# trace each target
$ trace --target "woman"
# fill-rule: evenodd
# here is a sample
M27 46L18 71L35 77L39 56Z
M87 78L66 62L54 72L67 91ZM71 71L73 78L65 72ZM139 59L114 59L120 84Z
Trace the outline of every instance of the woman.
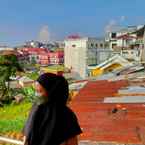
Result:
M66 106L69 94L68 83L66 79L64 77L49 73L43 73L37 80L35 85L37 97L37 101L33 104L32 108L26 123L22 131L24 135L24 144L27 145L76 145L78 144L77 136L82 133L82 131L78 123L78 122L77 118L75 114L70 108Z

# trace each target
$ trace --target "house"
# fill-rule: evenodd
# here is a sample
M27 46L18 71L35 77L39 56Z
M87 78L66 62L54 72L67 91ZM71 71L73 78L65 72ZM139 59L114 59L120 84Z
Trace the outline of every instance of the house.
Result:
M26 54L27 52L28 59L30 63L36 63L44 65L48 65L49 63L48 54L49 50L44 48L21 48L23 49L19 49L24 53L22 54Z
M19 77L18 81L21 86L24 87L32 86L34 84L34 80L31 79L25 76L24 76L20 78Z
M44 52L38 54L38 58L37 63L43 65L49 65L50 64L49 53L42 53Z
M59 50L60 51L49 51L48 49L44 48L23 48L22 47L21 52L23 52L23 54L26 54L27 52L28 59L30 63L45 65L61 64L65 63L64 62L64 52ZM23 57L21 58L19 54L19 58L23 59Z
M120 27L116 29L112 30L108 32L107 31L106 38L105 37L107 43L108 42L109 44L109 48L115 51L121 51L122 49L129 48L131 43L134 43L136 40L136 34L132 32L134 32L143 27L144 26L129 26L125 28Z
M96 65L97 63L97 50L100 49L104 49L105 47L105 43L104 39L94 38L89 37L85 37L71 36L72 37L68 37L64 42L65 43L64 54L64 63L66 68L71 69L71 73L72 72L76 74L76 77L85 78L88 76L87 66L90 65Z
M14 51L14 48L9 47L5 46L0 46L0 51Z
M50 64L58 64L56 65L60 64L63 64L64 62L64 51L56 51L54 52L50 52L48 53L49 57Z
M29 59L28 52L19 50L17 50L17 54L16 55L20 64L25 64L29 63Z
M17 55L17 53L14 49L12 50L0 50L0 55Z
M22 87L17 80L12 80L14 81L9 81L9 87L12 89L20 89ZM8 86L8 82L6 82L6 86Z
M129 61L133 61L137 62L141 61L142 51L144 47L143 40L144 35L145 27L144 25L139 25L137 26L129 26L125 28L119 28L115 30L113 30L107 33L106 37L106 41L109 45L110 49L112 49L114 52L119 54L129 60Z
M35 63L39 63L39 55L41 55L41 56L47 53L48 51L46 49L42 48L26 48L28 49L24 49L28 52L29 56L29 61Z
M127 60L121 56L119 55L115 55L113 56L107 60L100 64L96 66L92 66L87 68L90 70L90 76L95 76L102 75L104 73L111 72L118 69L125 67L132 66L132 63Z
M139 62L141 58L141 50L135 49L125 49L127 50L122 50L121 52L121 56L122 56L126 59L130 61L134 61Z

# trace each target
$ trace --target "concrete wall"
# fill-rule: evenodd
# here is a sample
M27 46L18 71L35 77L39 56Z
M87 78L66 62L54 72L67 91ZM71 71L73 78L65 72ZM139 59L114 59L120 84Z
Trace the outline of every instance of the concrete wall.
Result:
M64 52L64 63L65 67L70 68L72 68L72 72L75 72L79 74L81 76L79 77L86 78L88 76L87 71L87 66L93 64L97 64L97 49L100 48L101 45L102 49L105 47L105 41L103 40L99 40L95 38L80 38L78 39L68 39L64 41L65 45Z
M85 78L86 76L86 58L87 44L87 40L89 39L70 39L65 41L64 56L64 63L65 67L69 68L70 69L71 67L73 72L77 72L82 78Z

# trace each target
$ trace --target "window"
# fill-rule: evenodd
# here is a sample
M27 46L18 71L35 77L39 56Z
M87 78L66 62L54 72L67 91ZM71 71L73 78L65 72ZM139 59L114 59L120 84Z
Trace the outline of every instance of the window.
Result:
M74 45L73 43L72 47L76 47L75 43Z
M96 44L96 48L98 48L98 44Z
M117 46L118 45L114 43L113 45L112 43L112 48L116 48Z
M100 45L101 49L103 46L102 42Z
M94 45L95 44L91 43L91 47L94 47Z
M128 54L128 52L126 51L124 51L123 54Z
M111 38L116 38L116 33L112 33Z
M104 46L105 48L109 47L109 44L107 43L106 42Z

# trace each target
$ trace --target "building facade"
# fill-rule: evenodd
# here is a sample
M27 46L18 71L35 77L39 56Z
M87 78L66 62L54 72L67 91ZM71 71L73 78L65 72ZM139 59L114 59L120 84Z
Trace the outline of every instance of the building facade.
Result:
M106 42L108 42L109 46L109 48L113 49L111 50L119 51L124 48L129 48L130 44L134 43L136 40L136 34L132 32L138 31L136 30L141 29L139 28L143 26L129 26L125 28L118 28L118 29L107 32L106 37Z
M144 31L145 27L144 25L140 25L138 26L129 26L125 28L122 28L118 30L108 32L106 36L106 41L109 45L109 48L116 53L120 54L122 56L127 59L131 61L141 61L141 57L142 49L144 48L143 39Z
M72 72L77 73L75 74L82 78L86 78L88 76L88 72L87 67L90 65L96 65L97 63L97 50L100 49L104 49L105 47L105 41L102 39L92 38L86 37L88 38L69 38L64 41L65 45L64 52L64 63L65 67L71 69Z
M54 52L47 50L49 49L41 48L23 48L17 51L21 52L21 55L19 55L20 60L21 59L28 59L29 63L38 64L47 66L48 65L56 65L63 64L64 62L64 51L52 51Z
M64 64L64 52L62 51L57 51L55 52L50 52L48 53L49 57L50 64L55 64L53 65L60 64Z

